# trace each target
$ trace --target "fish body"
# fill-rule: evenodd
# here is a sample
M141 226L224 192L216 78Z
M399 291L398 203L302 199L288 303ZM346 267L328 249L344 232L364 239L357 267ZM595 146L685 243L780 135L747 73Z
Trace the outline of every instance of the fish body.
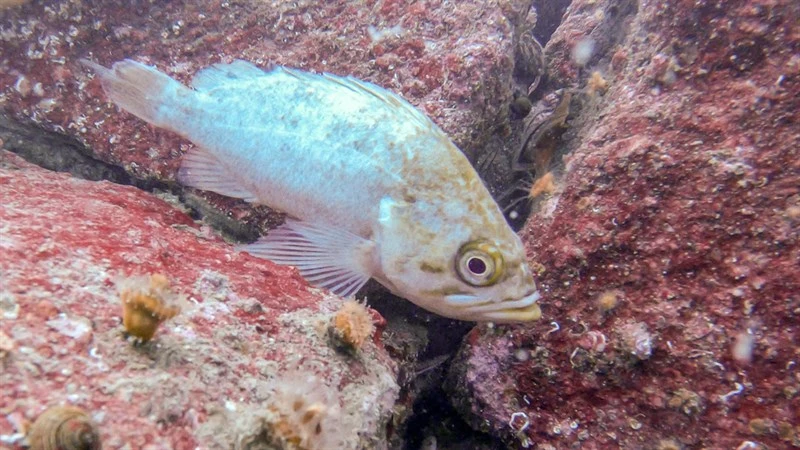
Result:
M536 288L519 237L511 230L485 186L462 153L432 121L400 97L373 84L346 77L320 75L279 67L266 71L244 61L214 65L199 72L188 88L151 67L128 60L117 63L110 69L85 61L99 76L106 93L116 104L150 123L180 134L198 146L185 155L178 177L183 183L284 211L294 219L242 250L277 262L296 266L309 281L343 296L354 294L369 278L375 278L394 293L440 315L465 320L507 322L531 320L539 317Z

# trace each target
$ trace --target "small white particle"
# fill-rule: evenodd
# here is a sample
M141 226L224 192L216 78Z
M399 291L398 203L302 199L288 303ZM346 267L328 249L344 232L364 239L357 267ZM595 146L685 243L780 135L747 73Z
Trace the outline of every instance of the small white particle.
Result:
M53 319L46 322L47 325L63 335L73 338L78 338L89 332L91 328L88 324L81 320L76 320L68 318L65 314L61 313L56 319Z
M519 361L522 362L526 361L529 359L530 353L527 349L517 349L514 353L515 358Z
M33 94L39 97L45 96L45 92L42 83L38 82L33 86L32 90Z
M753 352L755 340L753 335L748 332L742 332L737 334L732 349L732 355L734 359L740 363L746 364L752 361Z
M588 63L592 56L594 51L595 45L595 41L589 38L585 38L578 42L574 47L572 53L572 59L574 63L580 66L584 66Z

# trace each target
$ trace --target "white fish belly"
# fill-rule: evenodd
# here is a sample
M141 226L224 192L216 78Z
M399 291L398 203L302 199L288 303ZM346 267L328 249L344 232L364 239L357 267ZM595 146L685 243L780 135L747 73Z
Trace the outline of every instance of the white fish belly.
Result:
M309 75L299 78L277 70L255 79L239 81L185 97L173 109L168 105L161 112L168 126L218 158L238 183L254 194L257 201L304 220L330 223L362 236L370 233L377 219L379 203L384 196L392 196L407 181L396 178L402 159L413 155L413 150L403 148L407 138L420 131L419 126L400 121L391 107L373 96L357 93L319 76Z

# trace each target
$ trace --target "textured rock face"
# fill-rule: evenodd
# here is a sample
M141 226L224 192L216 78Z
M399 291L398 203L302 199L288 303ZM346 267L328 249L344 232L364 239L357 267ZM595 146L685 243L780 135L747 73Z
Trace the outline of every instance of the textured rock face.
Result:
M798 124L800 105L800 4L788 1L670 1L574 1L547 48L552 84L584 88L592 70L600 71L610 87L605 94L587 92L573 125L557 194L541 204L523 232L531 260L541 273L543 320L534 326L473 329L449 377L455 403L471 423L505 439L510 445L537 448L784 448L800 445L797 349L800 307L800 131ZM571 49L588 36L595 48L584 69L576 68Z
M139 2L121 9L115 2L92 1L36 2L1 12L2 40L0 81L4 89L3 104L15 116L81 138L102 160L121 165L135 175L172 178L184 142L170 133L155 130L127 114L121 114L109 104L78 59L85 57L105 65L130 57L153 65L186 83L195 72L211 64L241 58L265 67L272 63L314 71L350 75L371 81L401 94L429 115L470 155L478 151L487 137L488 130L504 113L513 63L513 29L527 11L526 2L504 2L487 8L482 2L436 4L396 2L243 2Z
M379 2L289 2L237 1L173 2L169 1L135 2L123 8L113 1L72 1L34 2L0 11L0 105L9 116L73 137L86 145L97 159L122 168L136 179L172 184L182 154L192 145L170 132L156 129L109 103L96 79L77 61L83 57L107 66L128 57L154 66L186 84L197 71L214 63L244 59L266 68L272 64L362 78L397 92L434 119L474 162L488 151L484 147L500 123L506 122L514 60L515 26L523 22L531 1L505 1L488 6L484 2L432 3L395 1ZM248 230L227 230L239 240L253 240L260 230L272 228L282 219L269 211L209 193L186 196L192 207L205 213L216 209L248 225Z
M83 407L97 422L106 448L240 448L246 441L255 446L268 435L287 431L282 426L299 422L281 413L299 397L305 399L311 409L325 413L320 425L329 438L335 429L335 448L380 448L385 440L385 427L397 394L394 365L380 346L368 340L354 356L335 352L327 337L327 325L342 301L308 287L295 271L233 251L230 246L165 201L131 187L82 180L43 170L0 150L0 329L0 438L4 444L18 444L26 425L51 404L66 403ZM164 273L176 292L186 297L180 314L161 325L152 342L138 347L124 337L120 316L122 309L117 283L131 276Z
M543 293L544 321L527 326L474 329L468 336L448 377L453 403L470 423L517 448L781 448L798 444L797 332L800 201L798 117L800 92L800 6L788 0L683 1L574 0L547 48L549 75L542 96L558 105L553 89L568 88L574 97L561 150L568 154L555 169L555 194L534 204L535 213L522 232ZM280 403L308 395L308 410L331 410L332 423L362 435L345 435L346 448L382 446L380 430L395 398L394 369L382 351L368 341L360 359L334 353L325 337L324 324L341 303L310 289L291 271L233 252L206 228L197 228L185 214L142 192L105 183L88 183L38 170L4 154L0 171L0 393L0 443L19 443L19 431L50 403L69 402L86 408L98 422L108 447L196 448L251 443L291 418ZM76 138L110 166L92 169L128 183L128 176L171 184L180 156L190 144L116 110L76 59L85 57L106 65L129 56L150 64L185 82L203 66L236 58L357 76L397 91L437 121L474 160L510 97L515 25L523 22L528 2L344 2L134 2L130 9L99 1L42 1L0 11L0 103L6 115ZM164 324L148 347L135 348L122 339L116 277L162 272L190 300L181 314ZM235 218L264 225L251 207L205 195ZM533 2L551 8L541 17L557 17L564 2ZM308 381L297 370L324 380Z
M372 445L394 397L393 370L383 353L369 344L358 362L338 359L316 332L339 302L309 290L296 273L232 252L206 228L199 230L185 214L168 207L151 196L107 183L94 184L42 172L4 156L2 298L10 311L0 343L7 343L0 433L7 443L48 404L66 401L85 407L98 420L104 438L113 447L223 447L256 430L267 405L298 354L325 377L324 392L333 385L342 389L333 396L341 405L342 426L363 435L360 445ZM273 63L365 79L398 92L437 122L474 161L485 152L484 144L507 119L518 26L529 12L530 0L494 2L145 2L74 1L19 2L22 6L0 5L0 137L5 147L57 170L149 188L156 186L178 193L184 202L239 240L254 239L258 229L270 228L278 218L263 209L209 193L183 191L173 184L180 157L192 145L170 133L149 126L108 102L92 74L77 62L82 57L106 65L128 57L154 66L187 83L200 68L241 57L266 68ZM164 273L178 290L197 303L162 326L149 346L135 349L121 339L120 307L114 279L139 274ZM39 128L75 139L70 151L41 151L64 143ZM78 343L63 335L74 327ZM438 332L438 340L461 333ZM365 410L351 411L357 398ZM5 396L7 386L14 386L12 397Z

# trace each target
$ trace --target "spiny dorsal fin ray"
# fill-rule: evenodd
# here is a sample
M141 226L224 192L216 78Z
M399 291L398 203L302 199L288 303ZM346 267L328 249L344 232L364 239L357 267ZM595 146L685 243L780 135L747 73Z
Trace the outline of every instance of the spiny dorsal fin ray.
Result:
M408 117L420 124L427 126L432 124L428 118L407 101L398 95L377 85L348 76L344 77L327 73L317 74L301 71L286 67L276 66L272 68L262 69L246 61L236 60L228 64L215 64L198 72L191 81L191 86L198 91L208 91L228 83L245 79L266 76L275 71L280 71L301 80L311 83L320 79L324 79L333 82L354 92L361 95L369 95L390 106L406 113Z
M251 63L243 60L235 60L228 64L221 63L213 65L199 71L193 78L191 82L191 86L198 91L208 91L228 83L239 81L243 79L265 76L267 72Z
M425 115L404 99L398 95L377 85L348 76L344 77L328 73L317 74L293 69L288 67L278 66L273 70L279 70L298 79L311 84L324 80L332 82L349 90L359 95L366 95L374 98L385 104L399 111L405 112L409 118L421 125L429 126L433 124Z
M428 126L435 126L425 115L403 98L389 90L372 83L357 79L350 76L343 77L324 72L321 76L326 79L336 83L358 94L366 94L376 98L382 102L398 110L406 113L408 117L421 125Z

